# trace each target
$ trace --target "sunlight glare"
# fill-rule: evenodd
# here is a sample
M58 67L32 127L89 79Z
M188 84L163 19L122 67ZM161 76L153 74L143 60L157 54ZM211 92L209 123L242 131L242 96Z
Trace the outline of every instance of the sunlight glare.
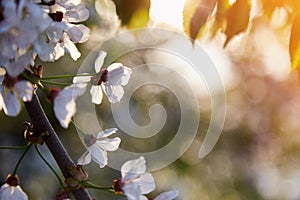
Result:
M182 30L183 30L183 15L182 15L184 4L186 0L151 0L150 15L150 16L153 20L157 20L166 23Z

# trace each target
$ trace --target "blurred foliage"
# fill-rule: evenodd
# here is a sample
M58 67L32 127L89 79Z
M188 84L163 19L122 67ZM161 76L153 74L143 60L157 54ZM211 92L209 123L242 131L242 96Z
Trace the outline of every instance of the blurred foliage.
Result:
M209 16L214 21L212 27L208 28L213 37L219 29L226 35L226 39L224 43L225 47L233 37L247 30L251 25L250 15L251 7L251 0L237 0L232 4L230 5L228 0L209 1L205 0L187 0L184 11L184 24L185 32L190 36L192 40L196 40L197 36L201 37L201 27L205 27L206 24L210 22ZM271 21L273 15L277 8L282 8L288 13L288 18L286 26L292 25L292 28L290 36L289 49L292 66L293 69L298 69L300 72L300 57L299 59L300 51L300 19L299 15L300 5L300 1L292 0L261 0L257 3L262 3L263 9L263 16L266 16L269 21ZM212 12L216 6L215 12Z
M199 0L188 0L185 5L183 13L183 19L185 31L191 38L192 40L196 39L199 33L201 28L205 23L212 12L216 4L217 0L202 0L199 4Z
M141 28L145 27L149 20L149 18L150 0L113 0L116 6L116 10L119 17L122 23L122 24L131 29L136 28Z

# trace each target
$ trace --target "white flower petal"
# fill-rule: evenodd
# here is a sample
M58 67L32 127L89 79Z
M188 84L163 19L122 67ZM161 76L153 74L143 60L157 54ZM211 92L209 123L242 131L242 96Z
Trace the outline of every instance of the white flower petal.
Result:
M124 91L122 86L114 86L107 84L105 86L105 91L104 89L106 96L107 94L108 99L111 103L115 103L120 102L120 101L124 94Z
M43 61L54 61L56 56L55 48L57 44L53 42L49 41L47 41L48 39L46 35L45 34L41 34L38 38L34 44L33 49L34 47L34 51L38 54L39 58Z
M21 73L22 73L27 65L31 63L32 57L32 51L28 51L23 55L17 58L13 61L8 62L5 66L6 72L12 77L16 77Z
M141 194L139 189L139 185L131 182L127 183L126 183L123 188L122 188L125 194L128 199L129 200L147 200L147 198L143 195Z
M108 161L107 156L107 152L103 150L96 145L93 145L88 148L92 156L93 161L97 163L98 164L100 168L102 168L106 166Z
M11 116L17 116L20 111L21 108L20 103L17 97L17 96L13 90L9 90L5 92L4 91L4 87L0 87L1 92L3 99L4 102L3 109L6 115Z
M107 139L103 139L96 142L95 144L99 147L106 151L116 151L119 147L121 140L119 137L115 137L117 138Z
M75 43L82 43L88 40L90 32L90 29L85 26L81 24L77 25L70 24L68 29L66 31L72 42L73 41Z
M153 176L149 173L147 173L140 175L141 176L137 179L136 179L138 183L140 186L140 190L141 194L147 194L154 190L156 186L155 183ZM135 181L136 180L132 181L135 182Z
M105 138L115 133L117 133L115 132L119 129L115 128L109 128L111 129L107 129L98 133L97 135L97 139L104 138Z
M8 16L10 17L6 17L0 21L0 33L2 33L8 31L11 27L15 25L15 24L18 20L17 21L16 6L17 8L16 2L12 1L4 1L6 2L1 2L2 4L2 15L4 16Z
M93 76L80 76L81 75L88 74L86 73L81 73L83 74L78 74L79 76L77 76L73 78L73 83L86 83L90 82L90 81L92 77Z
M63 37L64 31L67 27L66 24L59 22L52 22L52 24L47 28L46 33L50 41L57 43L61 41Z
M154 200L172 200L176 198L179 194L178 190L174 190L166 192L165 192L157 196Z
M76 61L81 55L81 54L78 50L75 44L69 39L65 37L64 36L64 40L63 44L65 49L65 51L69 53L72 59Z
M3 200L11 200L15 199L22 200L28 200L28 198L20 186L13 187L15 186L9 186L6 182L5 184L1 186L0 191L0 199Z
M30 19L32 24L35 25L36 28L38 32L42 32L50 25L52 21L50 17L43 11L41 6L38 5L33 3L27 3L26 10L30 15L31 17Z
M135 178L144 173L145 173L146 169L146 167L145 162L146 164L145 158L141 156L140 158L132 160L130 160L126 162L122 165L121 170L122 178L123 182L125 182L131 179Z
M56 117L59 121L62 127L67 128L70 122L73 115L75 114L76 110L76 106L75 102L76 98L84 93L86 88L86 83L79 83L77 84L73 84L69 86L64 88L63 90L59 92L58 96L54 99L54 112Z
M0 112L2 110L4 103L3 98L1 92L0 94ZM0 87L1 87L1 86L0 85Z
M56 1L56 4L60 5L60 6L65 8L68 9L69 9L80 4L81 2L81 0L58 0L60 1Z
M109 84L114 86L121 85L126 85L128 82L132 73L132 70L129 68L124 66L120 63L114 63L107 68L109 72L108 75L108 82Z
M27 81L18 81L15 85L16 90L21 99L25 102L31 101L33 93L34 88L33 87L31 83Z
M82 4L78 4L80 5L75 6L70 9L68 9L65 13L64 18L69 22L75 22L75 23L84 21L88 19L89 15L89 10Z
M106 57L107 53L104 51L100 51L97 58L96 58L95 62L95 66L94 66L96 73L100 72L101 69L103 65L105 57Z
M96 104L101 104L103 96L103 93L100 85L98 86L92 86L90 90L90 93L92 98L92 102Z
M62 47L60 43L57 43L54 49L53 55L55 56L54 60L58 60L60 57L64 56L65 52L64 48Z
M47 28L46 33L50 41L55 42L55 43L60 42L63 37L64 33L64 31L67 27L66 24L59 22L52 22L52 24Z
M78 159L77 164L80 165L86 165L90 163L92 158L90 153L91 152L87 151Z

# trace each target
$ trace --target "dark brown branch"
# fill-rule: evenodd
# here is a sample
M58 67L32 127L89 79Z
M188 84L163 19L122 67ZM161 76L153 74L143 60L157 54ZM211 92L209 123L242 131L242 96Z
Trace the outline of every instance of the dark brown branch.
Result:
M57 163L63 174L65 178L70 177L70 175L68 171L68 166L72 165L74 166L75 165L60 141L60 140L57 135L45 114L43 109L36 94L33 94L32 101L30 102L26 102L25 105L27 111L30 117L35 130L38 133L48 132L48 136L44 138L45 142ZM73 194L77 200L90 200L92 199L87 190L83 189L73 190Z

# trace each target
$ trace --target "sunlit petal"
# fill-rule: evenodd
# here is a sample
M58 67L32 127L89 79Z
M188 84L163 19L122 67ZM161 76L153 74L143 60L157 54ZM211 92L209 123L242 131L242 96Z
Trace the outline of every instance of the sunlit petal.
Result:
M5 92L3 87L0 87L1 92L3 99L4 102L3 109L6 115L11 116L17 116L20 111L21 108L20 103L14 91L13 90L9 90Z
M122 86L116 86L108 85L109 84L105 85L105 92L108 98L108 99L111 103L115 103L120 102L120 101L122 98L124 94L124 91Z
M122 85L126 85L128 82L132 73L132 71L131 69L124 66L120 63L115 63L111 65L108 68L109 73L108 74L108 83L111 85L115 86Z
M34 88L33 87L31 83L27 81L18 81L15 85L16 90L19 96L24 102L31 101L33 93Z
M92 158L91 153L90 155L89 151L87 151L78 159L77 164L80 165L86 165L90 163Z
M145 173L146 169L146 162L144 157L140 157L140 158L134 160L130 160L124 163L121 168L122 179L125 183L128 180L138 177L141 174Z
M103 92L102 91L101 86L92 86L90 90L90 93L92 98L92 102L96 104L101 104L103 96Z
M92 156L93 161L97 163L98 164L100 168L102 168L106 166L108 161L107 156L107 152L103 150L96 145L91 145L93 146L89 147L89 150Z
M97 73L100 72L101 69L103 65L105 57L106 57L107 53L104 51L100 51L97 58L96 57L95 64L95 70Z
M76 106L75 102L76 98L84 93L86 88L86 84L84 83L77 83L79 84L74 84L64 88L63 90L59 92L58 96L54 99L54 112L56 117L59 121L62 127L67 128L70 122L73 115L75 114L76 110Z
M117 133L115 132L119 129L115 128L109 128L111 129L107 129L102 131L98 133L97 138L97 139L104 138L105 138L115 133Z
M118 148L120 144L121 140L119 137L115 137L117 138L107 139L105 139L97 141L96 144L99 147L105 150L106 151L116 151Z

